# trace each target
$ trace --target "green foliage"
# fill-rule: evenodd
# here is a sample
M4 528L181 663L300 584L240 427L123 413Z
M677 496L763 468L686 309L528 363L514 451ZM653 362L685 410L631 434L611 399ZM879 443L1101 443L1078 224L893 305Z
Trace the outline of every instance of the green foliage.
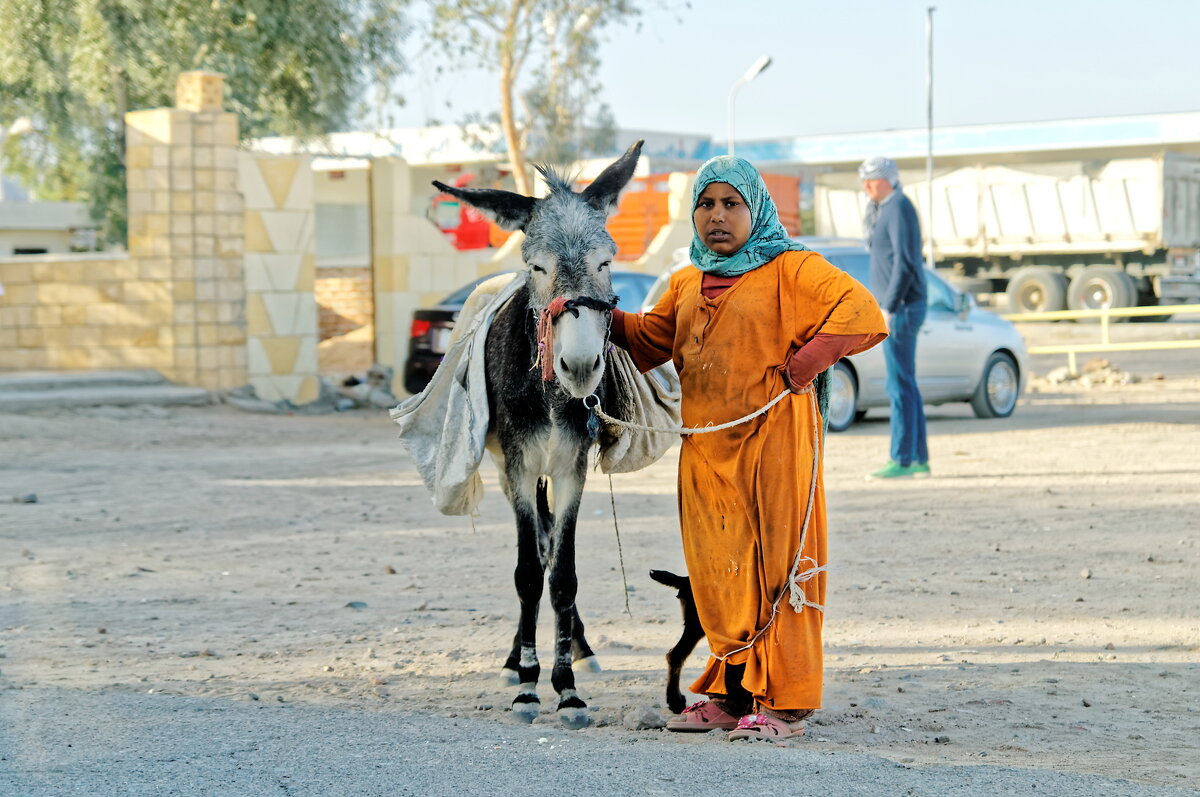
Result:
M447 53L457 66L500 69L500 122L516 131L509 141L510 159L518 168L530 158L559 165L612 149L615 125L609 107L598 100L601 88L596 78L599 66L598 46L604 30L629 22L641 13L635 0L431 0L432 20L428 35L436 51Z
M400 13L407 0L0 0L0 125L28 115L36 130L6 143L6 171L20 177L43 198L89 201L104 226L103 236L112 242L124 239L124 112L173 105L175 81L181 71L203 69L226 74L226 109L238 113L244 138L272 135L319 136L347 123L358 114L364 89L372 83L386 91L400 68L399 44L404 32Z
M603 25L616 23L638 13L638 9L626 0L610 0L588 4L581 12L571 0L548 0L541 24L545 54L533 71L529 84L522 96L527 115L526 124L535 157L549 163L566 165L582 157L608 153L615 146L615 123L608 105L595 99L600 96L601 87L595 76L599 72L598 33Z

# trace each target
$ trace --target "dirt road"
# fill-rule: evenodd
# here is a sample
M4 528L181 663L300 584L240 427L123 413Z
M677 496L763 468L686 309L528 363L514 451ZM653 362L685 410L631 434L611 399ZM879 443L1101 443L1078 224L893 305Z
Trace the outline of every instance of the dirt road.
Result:
M632 616L627 616L606 478L593 476L580 514L580 610L606 672L579 677L595 725L575 734L555 726L547 676L545 715L531 727L513 725L506 710L514 692L495 678L515 626L514 532L489 463L482 516L474 521L437 515L384 413L307 417L254 416L226 408L161 411L111 410L0 416L0 499L36 492L38 503L0 505L0 794L300 794L563 793L551 776L565 767L581 793L724 794L722 783L774 789L801 781L832 794L993 794L1016 789L1045 794L1193 794L1200 777L1200 380L1173 379L1114 388L1033 393L1009 421L977 421L964 406L930 409L933 480L890 484L862 480L886 455L887 421L871 419L829 442L826 464L833 565L827 614L826 705L801 742L782 750L624 727L626 710L662 705L662 655L679 631L673 593L647 579L649 568L682 569L675 512L674 454L645 472L613 478ZM543 612L542 659L549 659L549 612ZM699 673L701 647L684 676Z

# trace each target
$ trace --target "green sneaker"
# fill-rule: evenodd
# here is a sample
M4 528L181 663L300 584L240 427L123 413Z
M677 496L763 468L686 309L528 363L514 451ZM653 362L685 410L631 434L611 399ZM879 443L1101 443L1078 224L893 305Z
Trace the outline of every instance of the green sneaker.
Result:
M929 464L927 463L915 463L910 466L911 470L911 475L915 478L927 478L931 476L931 470Z
M867 480L897 478L905 478L913 476L913 466L906 466L894 461L890 461L881 469L867 476Z

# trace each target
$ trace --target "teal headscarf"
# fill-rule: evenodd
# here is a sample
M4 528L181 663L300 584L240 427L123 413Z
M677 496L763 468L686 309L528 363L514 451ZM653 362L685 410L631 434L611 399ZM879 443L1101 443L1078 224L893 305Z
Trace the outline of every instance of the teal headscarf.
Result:
M692 263L701 271L719 276L737 276L758 268L788 250L808 250L806 246L792 240L779 220L777 209L758 171L746 160L732 156L717 156L703 164L697 174L693 190L693 212L701 193L712 183L723 182L733 186L745 200L752 216L751 235L741 249L729 256L720 255L705 247L694 227L690 251Z

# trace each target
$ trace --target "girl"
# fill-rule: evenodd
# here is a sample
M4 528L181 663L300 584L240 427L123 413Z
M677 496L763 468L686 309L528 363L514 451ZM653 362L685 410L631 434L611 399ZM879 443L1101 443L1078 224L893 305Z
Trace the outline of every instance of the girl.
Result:
M709 160L698 172L693 192L692 264L674 275L666 292L653 310L643 314L614 313L612 337L644 372L672 359L681 379L683 426L717 425L755 413L786 390L791 393L763 413L728 429L683 437L678 486L683 548L697 607L712 655L692 691L709 696L667 724L671 731L731 730L730 738L782 738L803 733L800 722L820 706L823 676L821 629L825 588L826 522L820 458L822 425L812 381L841 357L867 349L886 338L886 326L878 305L865 287L787 235L759 173L746 160L725 156Z

